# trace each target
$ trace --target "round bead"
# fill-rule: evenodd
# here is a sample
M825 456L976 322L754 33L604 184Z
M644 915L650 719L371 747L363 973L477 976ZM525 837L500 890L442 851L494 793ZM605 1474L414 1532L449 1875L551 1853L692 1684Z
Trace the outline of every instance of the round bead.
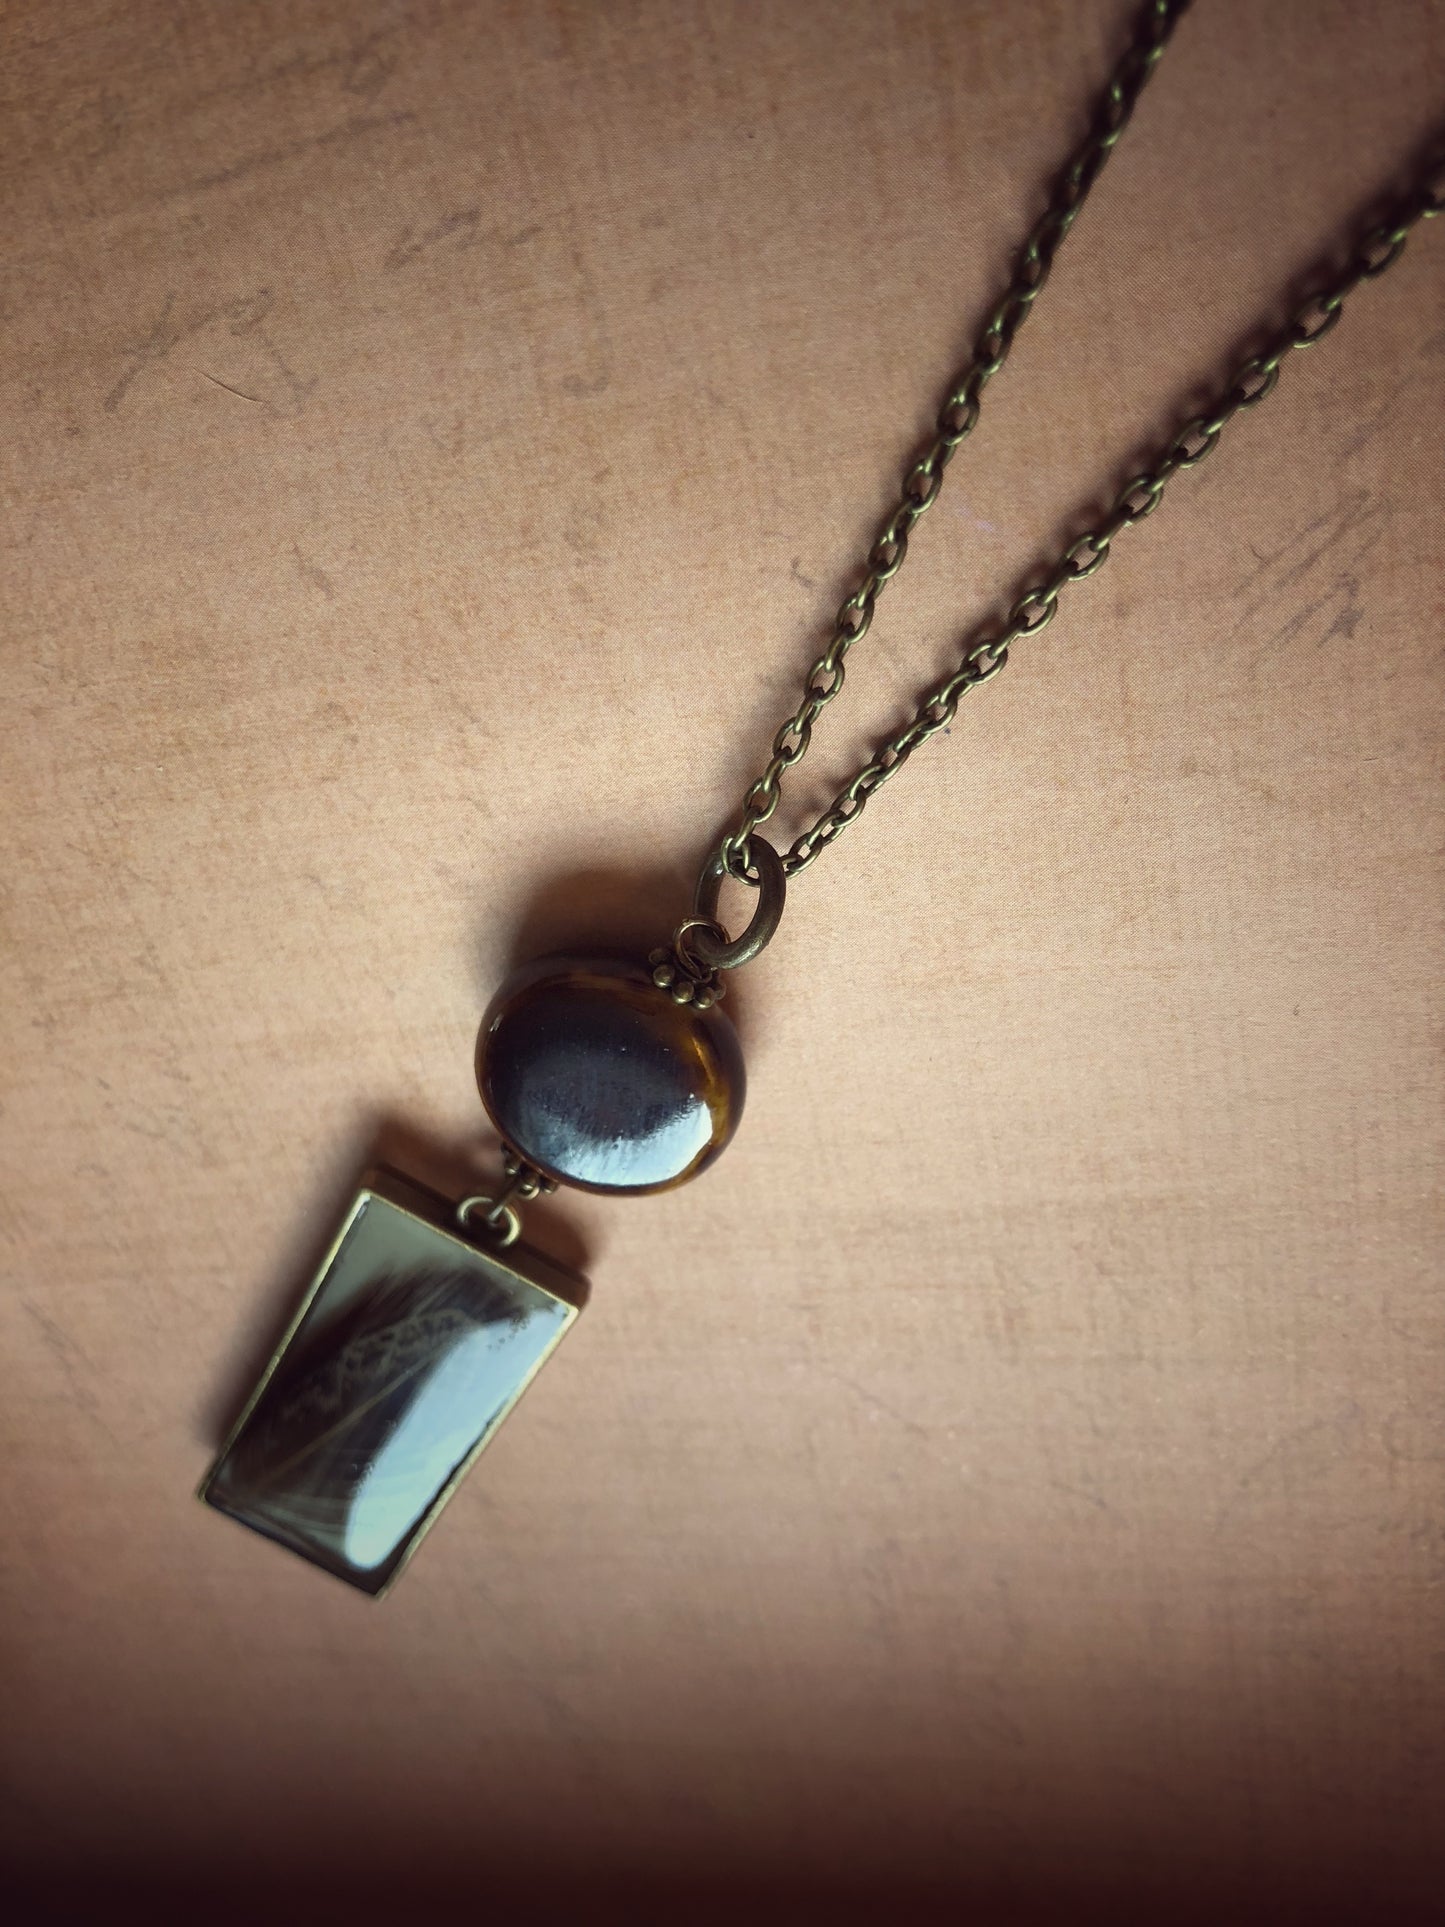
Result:
M507 1143L535 1167L556 1180L598 1192L650 1192L676 1186L708 1166L731 1139L742 1112L746 1078L735 1030L721 1008L678 1003L645 966L607 957L554 956L525 966L505 981L485 1016L477 1048L477 1080L488 1115Z

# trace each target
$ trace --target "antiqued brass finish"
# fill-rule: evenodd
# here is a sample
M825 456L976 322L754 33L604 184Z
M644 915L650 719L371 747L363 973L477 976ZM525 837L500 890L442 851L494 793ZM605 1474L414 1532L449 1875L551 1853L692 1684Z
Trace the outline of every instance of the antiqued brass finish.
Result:
M786 875L776 850L757 834L750 843L748 880L758 888L758 901L742 936L732 940L717 917L719 896L726 870L720 849L704 867L695 889L693 912L679 924L670 943L652 950L648 959L653 985L667 992L676 1003L707 1011L726 993L725 973L752 960L767 946L780 921L786 899Z
M374 1597L387 1591L442 1508L585 1304L588 1283L533 1251L467 1238L456 1226L456 1207L391 1172L373 1174L361 1189L276 1351L200 1490L201 1499Z
M473 1215L479 1218L482 1231L496 1248L506 1249L518 1240L521 1230L520 1214L505 1196L500 1194L473 1194L460 1201L455 1210L456 1221L464 1232L473 1231Z
M845 657L871 626L878 597L902 567L912 529L937 498L946 466L978 422L984 389L1001 367L1049 272L1053 258L1126 124L1187 0L1148 0L1131 44L1113 73L1084 142L1059 178L1051 200L1018 254L1010 286L977 340L972 360L953 382L938 416L935 440L905 474L900 497L867 555L865 574L838 611L828 644L807 675L801 702L775 736L769 761L746 795L741 815L705 868L699 890L721 869L750 882L749 857L758 846L757 830L778 808L782 777L809 749L815 722L843 686ZM1125 485L1106 516L1068 545L1052 569L1014 601L1005 622L969 645L957 670L926 692L912 720L884 743L780 859L787 877L802 871L860 815L868 800L924 742L950 724L964 695L1002 670L1013 644L1037 634L1053 619L1061 589L1096 573L1108 557L1113 538L1154 511L1170 478L1206 458L1233 417L1271 393L1286 355L1317 342L1337 323L1346 296L1398 260L1411 227L1445 208L1445 183L1437 166L1385 221L1366 231L1345 267L1297 310L1264 351L1243 361L1213 408L1186 421L1154 465Z
M556 1190L556 1181L537 1170L510 1150L504 1152L505 1181L495 1194L472 1194L457 1203L454 1214L457 1223L468 1236L479 1233L504 1249L516 1242L521 1233L521 1218L515 1201L529 1201L542 1193ZM473 1217L479 1218L480 1226L473 1227Z
M715 921L690 915L677 926L670 945L659 946L650 953L648 960L654 985L668 992L676 1002L707 1009L726 993L726 981L719 971L702 959L694 944L698 931L707 931L718 944L727 943L727 932Z
M775 932L783 912L786 895L786 872L777 851L761 835L755 834L748 840L746 855L748 881L757 881L758 901L746 930L736 940L729 940L716 921L721 885L729 870L722 849L714 853L700 875L694 897L694 916L686 921L675 938L675 945L688 944L705 966L713 970L732 970L752 960L764 949Z

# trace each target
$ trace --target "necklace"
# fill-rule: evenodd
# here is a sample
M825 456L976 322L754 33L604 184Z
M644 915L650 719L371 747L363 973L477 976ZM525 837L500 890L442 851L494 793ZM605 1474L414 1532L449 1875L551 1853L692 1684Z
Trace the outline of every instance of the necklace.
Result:
M365 1178L290 1325L200 1491L205 1501L373 1596L387 1590L461 1479L585 1305L587 1283L520 1242L522 1206L561 1183L608 1195L662 1191L699 1174L724 1150L740 1120L746 1079L736 1034L720 1003L730 973L760 954L779 924L790 881L811 865L920 746L951 723L965 694L1001 672L1015 647L1052 622L1064 591L1103 568L1116 538L1155 511L1172 477L1206 459L1235 415L1265 400L1290 353L1313 345L1337 324L1348 294L1397 260L1414 224L1445 208L1439 177L1431 178L1365 234L1350 258L1263 348L1240 364L1212 409L1186 420L1162 452L1014 603L1003 623L968 645L956 669L926 693L909 723L883 743L784 852L761 833L779 807L785 776L808 752L816 724L843 684L848 653L870 630L879 597L903 566L912 532L938 496L946 467L978 423L986 386L1001 369L1061 246L1161 56L1186 0L1149 0L1101 98L1090 128L1016 257L1012 279L940 408L934 442L912 465L789 715L731 827L703 866L690 912L647 960L586 954L543 958L514 973L498 990L482 1022L476 1067L483 1104L502 1141L504 1178L489 1191L451 1202L392 1170ZM735 936L719 921L721 890L729 877L756 893L750 922Z

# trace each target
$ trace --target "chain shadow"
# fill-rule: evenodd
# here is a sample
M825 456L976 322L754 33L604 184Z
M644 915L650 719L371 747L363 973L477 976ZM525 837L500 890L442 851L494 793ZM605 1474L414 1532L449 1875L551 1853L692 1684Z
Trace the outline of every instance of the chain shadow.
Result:
M691 873L680 864L671 867L611 866L563 867L534 878L512 906L501 914L491 910L476 948L480 1001L483 1009L509 972L544 955L608 954L644 962L651 950L667 942L691 906ZM738 972L727 973L723 1007L745 1042L751 986L741 988ZM511 932L503 944L493 933L500 927Z

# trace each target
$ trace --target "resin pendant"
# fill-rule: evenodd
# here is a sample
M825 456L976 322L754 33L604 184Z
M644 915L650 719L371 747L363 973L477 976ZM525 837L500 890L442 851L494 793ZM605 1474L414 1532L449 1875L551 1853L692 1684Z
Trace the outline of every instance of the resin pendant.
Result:
M729 1142L741 1116L745 1092L744 1066L734 1027L720 1008L675 1000L642 965L606 957L556 956L523 967L504 983L486 1014L478 1044L477 1075L483 1102L500 1135L529 1164L555 1181L601 1193L650 1193L680 1184L706 1168Z
M474 1240L459 1226L457 1207L392 1173L377 1173L358 1193L290 1328L202 1486L201 1499L371 1595L384 1594L446 1502L586 1302L587 1282L524 1247Z

